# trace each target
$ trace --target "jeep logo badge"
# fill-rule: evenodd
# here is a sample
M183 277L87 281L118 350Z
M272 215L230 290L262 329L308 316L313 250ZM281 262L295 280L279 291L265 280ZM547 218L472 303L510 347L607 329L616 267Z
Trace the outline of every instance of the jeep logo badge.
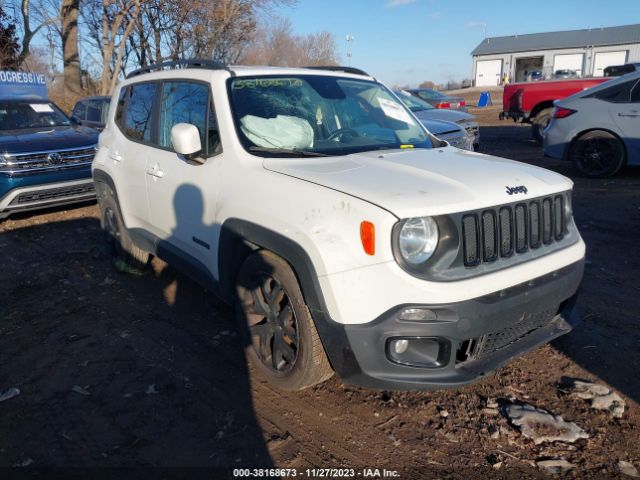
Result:
M526 194L529 192L525 186L518 186L512 187L506 186L506 192L509 196L510 195L521 193Z
M62 161L62 157L59 153L55 152L48 154L46 158L49 164L60 164Z

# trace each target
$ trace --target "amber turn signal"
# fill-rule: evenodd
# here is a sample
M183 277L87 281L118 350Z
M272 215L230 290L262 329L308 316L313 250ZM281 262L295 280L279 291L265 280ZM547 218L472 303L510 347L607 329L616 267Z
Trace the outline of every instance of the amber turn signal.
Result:
M375 254L375 227L373 223L366 221L362 221L360 227L360 232L361 240L365 253L372 256Z

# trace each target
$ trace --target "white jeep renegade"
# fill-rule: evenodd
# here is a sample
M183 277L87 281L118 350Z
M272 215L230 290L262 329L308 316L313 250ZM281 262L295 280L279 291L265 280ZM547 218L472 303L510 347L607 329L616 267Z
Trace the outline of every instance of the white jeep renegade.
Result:
M154 255L166 260L224 299L235 302L248 356L260 374L284 389L300 389L329 378L335 370L345 382L377 388L424 389L461 385L477 379L516 356L568 332L577 319L571 312L582 275L585 246L572 219L570 179L534 166L453 148L434 138L388 88L363 72L351 68L307 69L227 67L204 61L156 65L133 73L116 89L93 168L104 228L111 236L119 262L140 269Z

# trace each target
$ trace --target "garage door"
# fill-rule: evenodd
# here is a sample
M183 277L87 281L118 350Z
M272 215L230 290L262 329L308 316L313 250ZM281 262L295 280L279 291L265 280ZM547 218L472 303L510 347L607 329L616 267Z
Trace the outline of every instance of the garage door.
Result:
M575 71L580 76L582 75L583 63L584 54L565 54L555 55L554 60L554 64L553 71L555 72L559 70L570 70Z
M604 75L603 71L606 67L614 65L620 65L625 63L627 56L627 52L625 49L624 51L606 52L600 52L595 54L594 70L593 75L597 77L601 77Z
M477 61L476 68L475 86L494 86L499 85L502 73L502 60L487 60L483 61Z

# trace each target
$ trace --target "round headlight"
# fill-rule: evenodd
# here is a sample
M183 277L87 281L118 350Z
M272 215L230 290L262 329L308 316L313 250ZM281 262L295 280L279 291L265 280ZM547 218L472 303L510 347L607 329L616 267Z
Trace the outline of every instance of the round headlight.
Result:
M433 254L437 246L438 240L438 231L436 222L430 217L422 217L418 218L411 218L405 221L400 231L398 239L398 245L401 256L408 263L412 265L417 265L422 263L429 259Z

